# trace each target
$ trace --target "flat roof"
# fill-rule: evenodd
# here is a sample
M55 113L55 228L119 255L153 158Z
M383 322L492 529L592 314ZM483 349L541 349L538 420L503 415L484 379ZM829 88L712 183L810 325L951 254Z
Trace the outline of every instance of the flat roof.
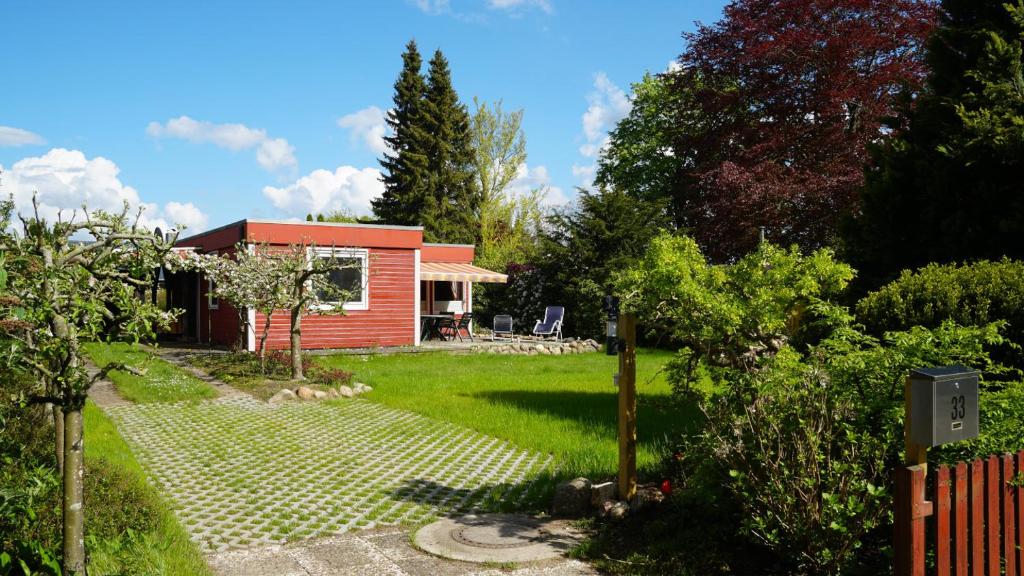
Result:
M354 223L322 222L313 222L302 220L293 221L268 219L242 219L218 227L193 234L189 236L177 238L177 242L184 241L248 223L267 224L294 225L339 227L344 228L360 228L394 230L423 231L423 226L412 226ZM439 243L438 246L446 246ZM461 245L451 245L454 246L463 246Z

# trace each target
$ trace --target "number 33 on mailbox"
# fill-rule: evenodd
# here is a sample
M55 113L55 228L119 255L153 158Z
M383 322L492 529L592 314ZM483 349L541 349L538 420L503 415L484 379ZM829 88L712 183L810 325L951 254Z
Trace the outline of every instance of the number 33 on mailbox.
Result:
M978 372L963 366L958 365L946 367L917 369L910 372L911 400L911 438L916 444L931 447L977 437L979 433L979 389Z

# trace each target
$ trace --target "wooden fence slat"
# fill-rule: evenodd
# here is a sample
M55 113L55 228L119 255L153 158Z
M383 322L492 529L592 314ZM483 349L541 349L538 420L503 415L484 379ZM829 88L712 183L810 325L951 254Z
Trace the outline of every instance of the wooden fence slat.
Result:
M1015 491L1012 485L1014 477L1014 456L1006 453L1001 459L1002 465L1001 487L1003 527L1003 552L1006 576L1017 576L1016 555L1016 537L1015 530L1016 514L1013 495Z
M971 528L970 532L971 554L971 576L984 576L984 535L983 526L984 504L984 463L980 460L976 460L971 463L971 501L970 510Z
M950 554L950 514L951 510L950 499L950 472L948 467L944 465L939 467L937 471L935 505L936 568L936 576L950 576L951 561Z
M986 481L986 517L985 521L987 562L989 576L1000 576L1000 555L1001 549L1000 545L999 498L1001 492L999 484L1000 475L998 458L994 455L987 458L985 471Z
M968 495L967 491L968 481L968 468L966 463L960 462L956 465L955 472L954 494L955 506L955 535L954 539L955 567L955 576L968 576L968 527L967 522L968 518L967 509Z
M1024 573L1024 487L1020 481L1022 475L1024 475L1024 449L1016 454L1017 473L1018 484L1015 491L1017 508L1017 524L1018 528L1017 533L1016 554L1020 571Z

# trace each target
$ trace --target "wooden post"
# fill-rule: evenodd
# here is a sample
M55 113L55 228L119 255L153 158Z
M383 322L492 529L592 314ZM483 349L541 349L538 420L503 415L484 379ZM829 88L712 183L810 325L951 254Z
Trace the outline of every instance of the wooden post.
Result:
M620 340L622 348L619 352L618 429L619 456L618 489L619 500L630 502L636 494L637 480L636 465L637 417L636 388L636 317L632 314L623 314L618 321L617 335Z
M926 518L933 514L933 503L924 499L926 474L924 468L920 466L899 467L894 474L895 500L894 521L895 551L895 576L925 576L925 528Z
M894 533L895 547L895 575L900 576L925 576L925 519L933 514L933 503L926 500L925 489L925 482L927 474L927 447L914 443L911 438L911 380L908 376L905 380L905 407L904 430L906 467L898 468L894 478L895 490Z

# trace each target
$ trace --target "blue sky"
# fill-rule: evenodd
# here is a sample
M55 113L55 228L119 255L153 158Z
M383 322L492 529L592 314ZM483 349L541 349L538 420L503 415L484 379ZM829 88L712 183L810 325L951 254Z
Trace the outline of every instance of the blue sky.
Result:
M4 169L1 191L25 207L36 189L47 212L81 206L112 208L124 201L145 206L151 223L183 222L195 231L243 218L287 218L339 208L365 214L369 198L376 194L382 114L389 106L405 43L414 37L426 61L437 47L449 58L455 86L463 101L502 99L506 109L523 109L529 157L516 187L549 186L552 204L573 199L575 186L587 184L596 153L608 128L629 109L629 86L647 71L660 72L683 50L682 31L719 19L723 1L405 0L370 2L57 2L18 0L3 3L5 86L0 92L0 166Z

